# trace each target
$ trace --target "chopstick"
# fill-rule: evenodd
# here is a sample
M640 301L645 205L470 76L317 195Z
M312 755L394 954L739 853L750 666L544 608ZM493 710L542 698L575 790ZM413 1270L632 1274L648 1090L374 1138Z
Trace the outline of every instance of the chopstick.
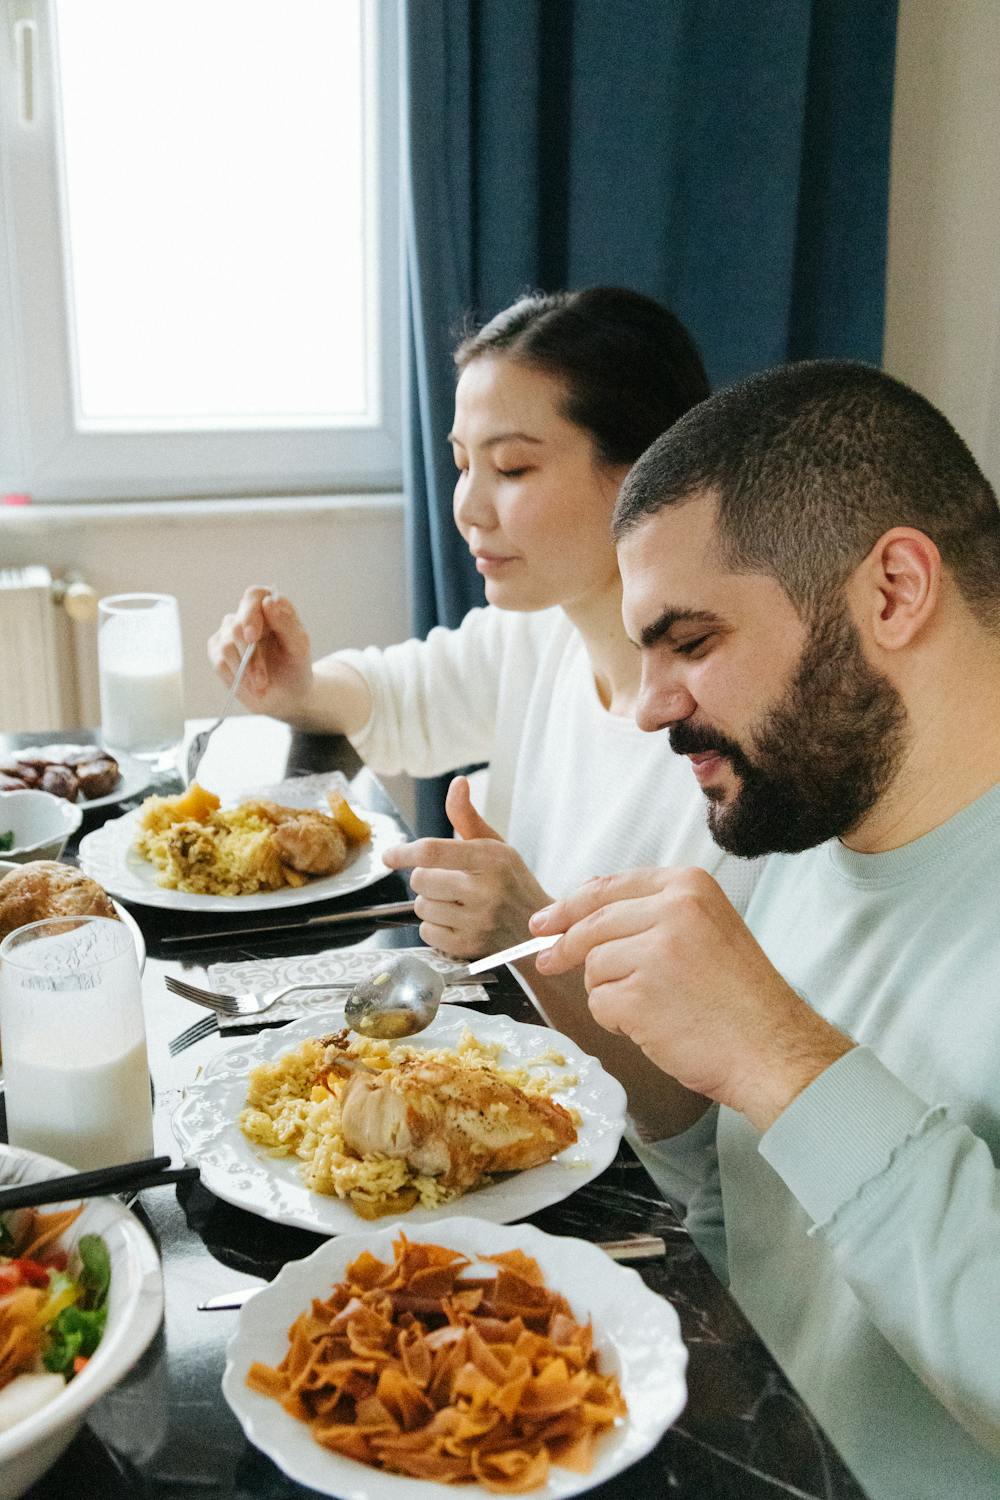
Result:
M169 1168L170 1156L160 1156L55 1178L38 1180L0 1189L0 1212L61 1202L78 1198L90 1198L124 1191L197 1180L200 1174L197 1167Z
M320 915L289 922L278 922L231 929L191 930L181 933L164 934L159 940L163 946L198 943L210 940L227 939L237 944L245 935L303 932L333 926L355 926L376 925L384 919L410 917L414 915L414 901L402 901L385 903ZM386 922L386 925L408 925L404 922Z

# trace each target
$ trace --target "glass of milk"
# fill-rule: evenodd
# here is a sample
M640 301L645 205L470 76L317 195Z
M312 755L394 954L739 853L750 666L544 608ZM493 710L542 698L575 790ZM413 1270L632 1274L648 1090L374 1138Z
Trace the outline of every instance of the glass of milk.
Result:
M171 595L135 593L108 596L99 600L98 627L98 659L103 743L109 748L125 751L157 762L175 752L184 737L184 722L181 633L177 600Z
M132 935L123 923L100 916L48 918L19 928L0 942L0 1033L2 1037L8 1134L10 1142L86 1170L148 1157L153 1153L151 1094L138 964Z

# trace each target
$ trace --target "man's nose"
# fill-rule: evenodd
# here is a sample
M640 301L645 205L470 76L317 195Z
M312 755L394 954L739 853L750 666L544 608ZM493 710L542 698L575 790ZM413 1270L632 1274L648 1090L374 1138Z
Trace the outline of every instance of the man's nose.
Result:
M635 721L640 729L647 732L654 732L668 728L692 715L696 706L694 698L682 683L670 677L656 679L644 671L635 707Z

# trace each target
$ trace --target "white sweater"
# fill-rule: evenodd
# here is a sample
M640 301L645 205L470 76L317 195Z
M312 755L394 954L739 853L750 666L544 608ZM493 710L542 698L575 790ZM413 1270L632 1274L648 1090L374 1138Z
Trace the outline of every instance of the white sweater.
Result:
M559 608L525 615L488 607L472 610L456 630L434 629L425 641L411 640L388 648L336 653L366 678L375 704L368 725L351 741L371 768L383 774L435 775L478 762L489 761L489 784L482 816L515 847L546 891L553 897L565 896L588 878L644 865L700 866L713 874L742 913L760 872L760 862L738 860L718 849L708 831L705 800L686 761L672 753L665 734L643 734L632 719L610 714L600 702L582 638Z

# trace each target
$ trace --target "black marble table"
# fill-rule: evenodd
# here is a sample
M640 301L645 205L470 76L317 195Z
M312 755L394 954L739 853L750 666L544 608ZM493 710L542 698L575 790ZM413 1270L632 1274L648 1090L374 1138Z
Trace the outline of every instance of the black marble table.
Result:
M142 1193L137 1209L161 1250L167 1304L163 1329L134 1372L92 1410L88 1423L58 1464L29 1492L31 1500L192 1499L293 1500L315 1494L287 1478L246 1440L220 1392L226 1345L235 1325L236 1312L198 1312L197 1302L260 1278L271 1279L286 1261L308 1255L322 1241L312 1233L272 1223L227 1204L199 1185ZM862 1491L626 1144L602 1176L530 1220L545 1231L597 1240L650 1232L665 1239L666 1257L637 1266L644 1282L676 1307L689 1353L687 1407L648 1458L590 1492L600 1500L782 1500L864 1500ZM133 906L148 945L144 990L151 1069L155 1088L157 1150L174 1150L168 1118L186 1081L226 1040L215 1034L171 1059L166 1044L193 1020L193 1007L164 990L164 977L185 969L196 981L210 962L315 951L334 946L411 946L420 941L415 927L338 929L340 936L241 936L238 921L230 938L178 950L161 943L170 932L219 926L219 921ZM399 815L379 782L340 738L297 735L268 719L242 718L229 722L214 738L199 778L223 795L295 774L340 768L352 779L352 796L363 806ZM519 1020L544 1024L512 974L503 972L489 1005ZM401 876L389 874L362 895L308 907L309 914L368 901L397 900L409 894ZM45 742L48 735L0 736L0 751ZM88 814L80 835L120 810ZM181 784L168 772L153 789L172 791ZM89 742L93 734L59 735L59 739Z

